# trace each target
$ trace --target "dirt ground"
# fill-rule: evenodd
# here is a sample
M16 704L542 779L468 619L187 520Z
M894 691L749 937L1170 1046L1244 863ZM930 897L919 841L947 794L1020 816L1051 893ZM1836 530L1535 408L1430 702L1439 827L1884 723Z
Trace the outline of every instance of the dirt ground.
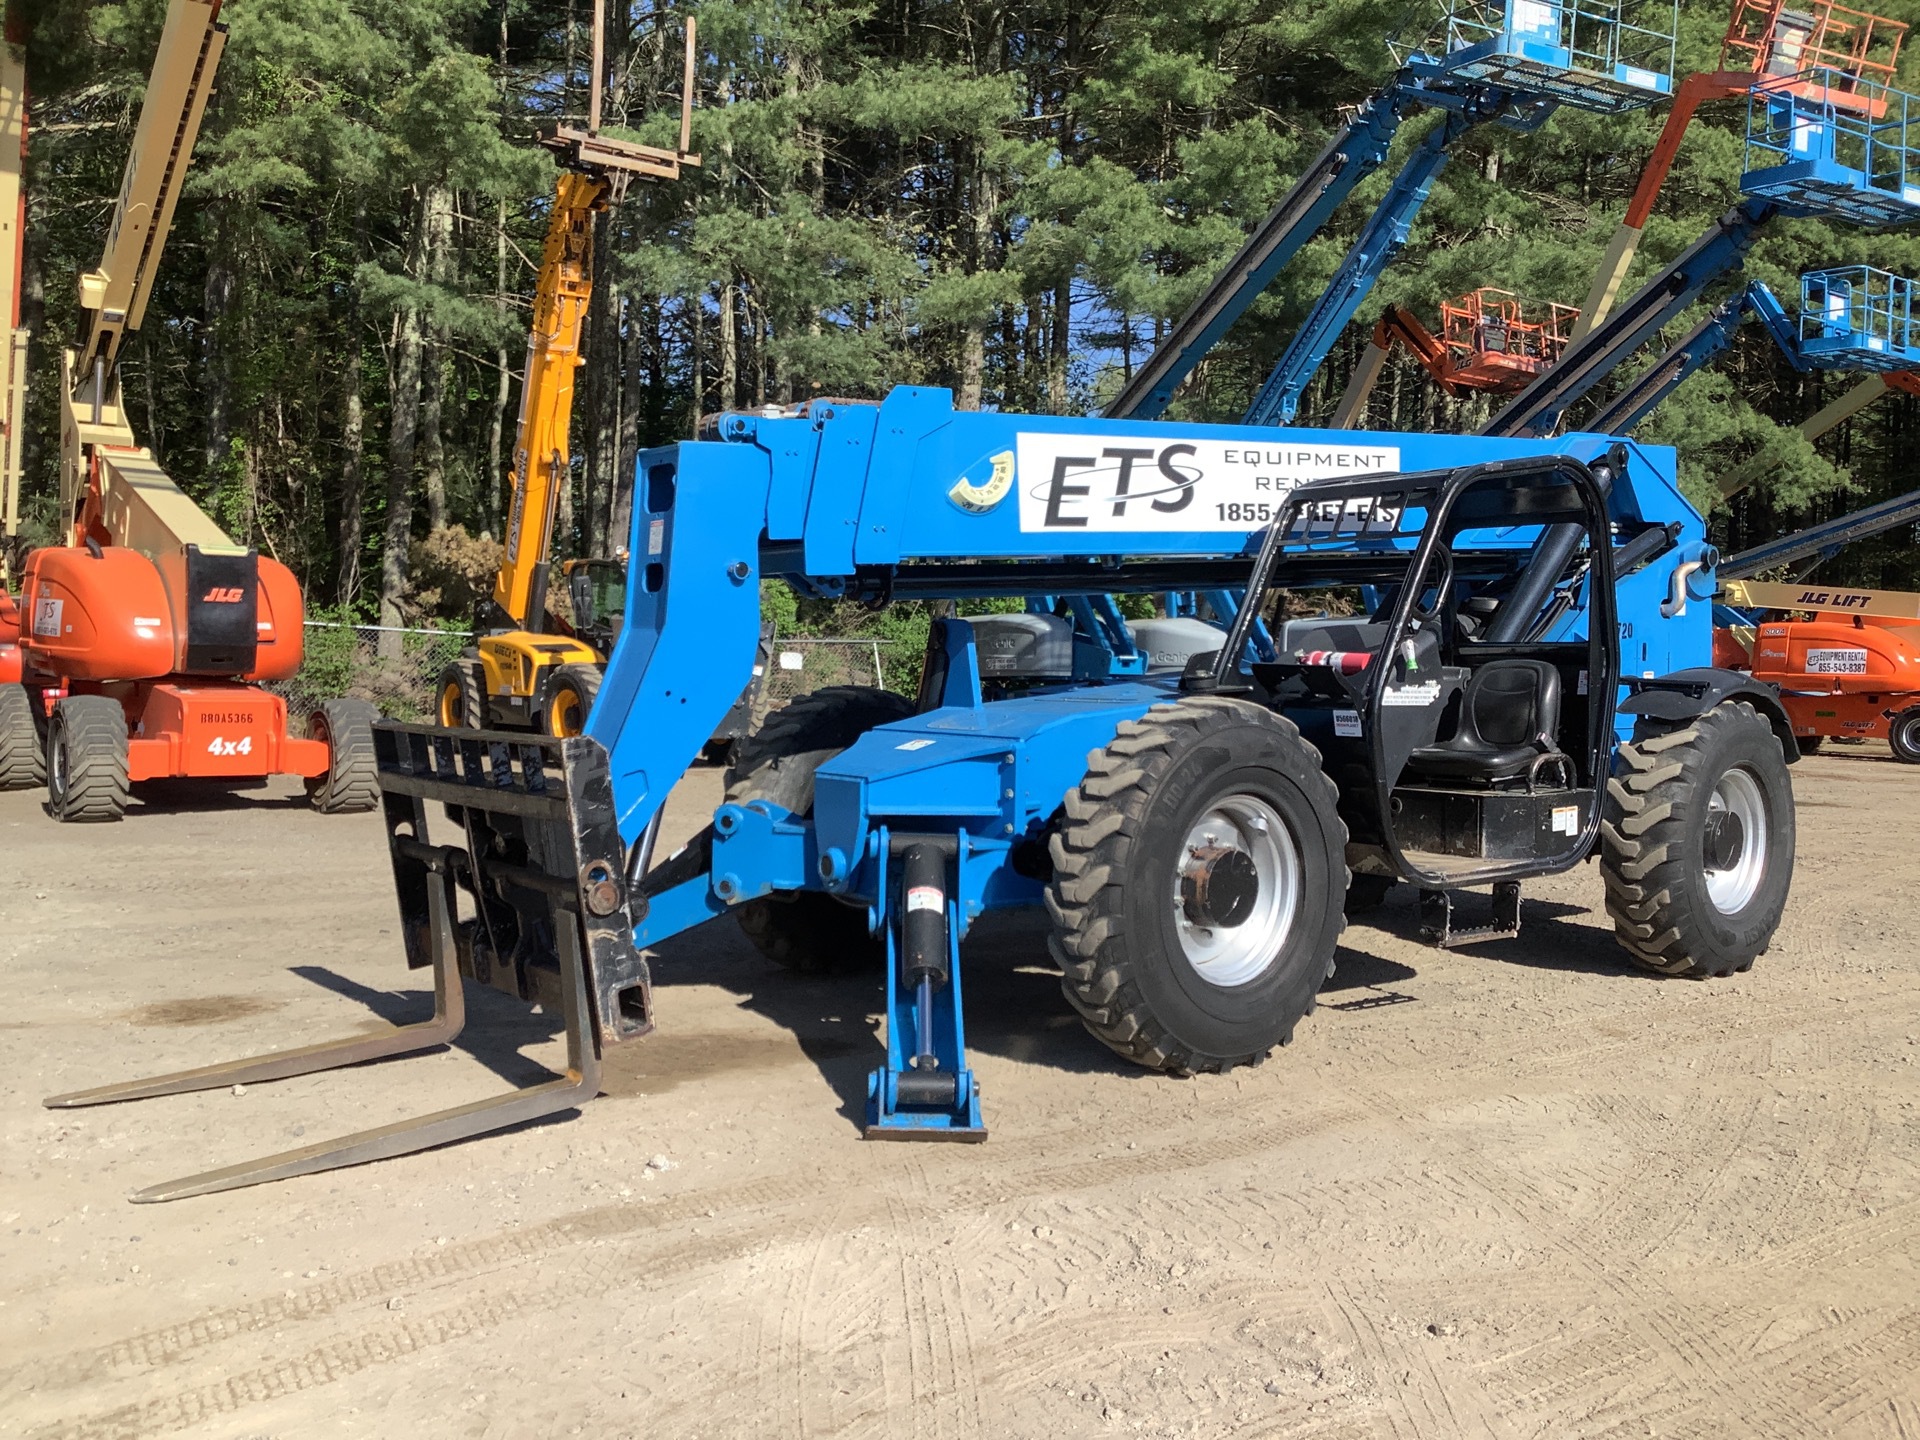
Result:
M555 1023L485 992L457 1049L322 1076L90 1111L44 1111L42 1095L424 1016L428 998L402 964L378 820L311 815L286 787L187 804L161 797L107 828L57 827L32 796L0 795L0 956L11 997L0 1027L0 1435L50 1440L132 1437L904 1436L1723 1437L1920 1437L1920 962L1914 943L1920 774L1865 746L1797 765L1801 852L1788 923L1752 974L1709 984L1647 978L1620 963L1590 869L1529 888L1520 940L1449 954L1418 946L1408 896L1348 934L1318 1014L1263 1068L1180 1082L1114 1060L1070 1017L1031 923L995 921L969 941L968 1018L993 1138L984 1146L863 1144L857 1126L880 1008L873 983L797 979L758 959L724 920L658 958L659 1034L610 1054L604 1096L575 1116L412 1158L165 1206L128 1205L139 1185L536 1081L561 1054ZM719 795L710 769L682 784L668 828L690 834Z

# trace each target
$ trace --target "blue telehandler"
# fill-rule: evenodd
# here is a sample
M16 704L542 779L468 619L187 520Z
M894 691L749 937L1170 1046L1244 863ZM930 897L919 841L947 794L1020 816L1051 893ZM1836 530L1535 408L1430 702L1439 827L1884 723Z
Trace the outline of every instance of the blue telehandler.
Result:
M735 923L777 963L863 972L885 987L887 1053L869 1078L865 1131L872 1138L981 1140L986 1132L965 1038L963 937L987 910L1042 907L1065 999L1095 1039L1150 1069L1190 1075L1255 1063L1289 1040L1330 972L1345 914L1411 884L1426 938L1448 946L1517 934L1522 883L1595 859L1626 958L1666 975L1720 977L1750 967L1780 924L1793 871L1792 730L1773 691L1709 664L1716 553L1676 482L1674 452L1598 433L1550 434L1565 407L1738 259L1792 186L1838 181L1798 170L1743 206L1563 363L1564 380L1523 397L1479 437L1161 422L1172 388L1369 169L1415 105L1443 110L1281 367L1253 419L1280 420L1403 235L1447 144L1468 120L1530 126L1555 103L1626 109L1670 88L1634 47L1671 48L1671 33L1616 24L1593 52L1571 7L1509 0L1420 55L1321 158L1103 419L957 412L947 391L903 386L877 402L828 401L709 420L699 438L639 456L625 613L584 735L565 737L383 723L375 734L407 961L435 977L431 1021L52 1099L86 1105L266 1080L430 1048L459 1033L468 978L563 1016L569 1068L549 1084L140 1190L135 1201L176 1199L411 1152L579 1106L598 1092L601 1052L653 1029L648 950L710 922ZM1017 598L1025 613L936 620L916 696L839 686L796 700L739 743L712 821L674 855L655 855L664 803L752 674L766 582L815 598L866 602ZM1215 617L1126 622L1114 596L1200 596ZM1490 889L1492 913L1461 924L1461 896ZM1920 209L1899 187L1880 209Z
M565 1016L571 1069L546 1086L141 1191L134 1199L171 1199L410 1151L581 1104L597 1092L600 1051L653 1027L647 949L729 915L776 961L863 971L886 988L887 1053L870 1078L866 1133L876 1138L980 1139L986 1133L964 1034L962 937L987 910L1044 906L1066 1000L1095 1038L1131 1060L1170 1073L1215 1072L1258 1061L1291 1038L1330 971L1351 888L1417 887L1422 930L1439 945L1515 934L1521 883L1596 858L1626 957L1668 975L1719 976L1748 968L1780 923L1793 866L1792 733L1773 691L1708 665L1715 551L1676 483L1674 452L1597 435L1527 438L1354 433L956 412L946 391L902 387L879 403L814 402L782 414L722 415L701 439L643 453L639 466L627 610L586 735L566 739L385 723L377 732L384 807L409 963L433 969L438 1011L425 1025L63 1098L77 1105L269 1078L441 1044L459 1029L462 976ZM761 584L774 579L806 595L870 601L1025 596L1027 614L936 621L917 696L837 686L794 702L741 744L712 823L674 856L654 855L663 804L749 676L761 635ZM1107 596L1167 592L1245 596L1225 628L1197 623L1136 638ZM1459 924L1462 891L1492 887L1487 923Z

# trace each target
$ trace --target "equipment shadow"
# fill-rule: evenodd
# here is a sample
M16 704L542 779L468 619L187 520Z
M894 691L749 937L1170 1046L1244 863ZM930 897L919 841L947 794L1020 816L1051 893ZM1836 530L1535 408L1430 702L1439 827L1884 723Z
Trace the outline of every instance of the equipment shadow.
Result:
M1511 938L1472 943L1458 947L1458 953L1527 968L1615 977L1625 980L1661 980L1666 978L1635 965L1620 947L1611 928L1591 924L1597 909L1563 902L1531 898L1522 893L1519 934ZM1345 939L1353 943L1366 928L1378 929L1397 938L1424 946L1419 927L1417 894L1413 886L1404 883L1396 887L1382 907L1350 921ZM1485 923L1491 897L1476 891L1456 895L1456 924L1464 927Z
M725 916L649 951L656 996L669 991L661 1006L663 1035L672 1028L670 991L677 986L714 985L735 995L742 1007L785 1030L839 1098L841 1113L856 1126L864 1123L868 1073L885 1062L885 981L880 973L814 975L795 973L763 958ZM1037 910L992 912L976 921L961 947L961 977L968 1050L1072 1074L1099 1074L1134 1080L1164 1080L1164 1076L1120 1058L1088 1033L1061 991L1060 976L1047 951L1048 920ZM1385 985L1413 977L1412 968L1341 947L1334 976L1323 991Z
M227 781L202 779L182 780L160 779L136 782L129 787L128 818L144 815L189 815L199 813L217 814L259 810L311 809L305 793L281 794L265 779Z
M465 1026L449 1047L469 1055L509 1085L518 1089L556 1079L558 1073L520 1053L526 1049L564 1036L563 1018L534 1009L485 985L465 981ZM415 972L425 989L396 991L367 986L322 966L296 965L290 973L364 1007L375 1018L398 1027L430 1019L434 1011L430 969ZM382 1064L433 1052L422 1051L363 1063Z

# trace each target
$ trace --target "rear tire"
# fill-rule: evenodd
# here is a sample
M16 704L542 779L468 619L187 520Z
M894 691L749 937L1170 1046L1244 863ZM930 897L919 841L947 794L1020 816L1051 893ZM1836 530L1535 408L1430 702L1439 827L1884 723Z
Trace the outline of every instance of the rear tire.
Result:
M1821 750L1825 737L1814 735L1796 736L1796 744L1799 754L1803 756L1811 756L1816 754Z
M1706 979L1746 971L1767 948L1783 914L1791 880L1795 847L1795 820L1792 791L1780 740L1767 720L1742 701L1721 705L1687 726L1662 732L1650 727L1620 747L1603 809L1601 868L1617 937L1638 964L1662 974Z
M0 684L0 790L20 790L37 788L46 782L45 756L34 711L36 697L21 684Z
M1056 928L1049 945L1063 973L1063 990L1090 1032L1118 1054L1150 1068L1174 1073L1217 1072L1264 1059L1273 1046L1288 1043L1332 970L1349 878L1337 794L1318 753L1288 720L1249 702L1210 696L1153 707L1141 721L1122 724L1113 742L1090 756L1087 777L1064 799L1065 823L1051 843L1054 872L1045 901Z
M1895 758L1903 763L1920 764L1920 705L1895 715L1889 726L1889 744Z
M485 729L486 707L483 666L477 661L462 660L450 663L442 670L437 687L436 717L440 726L448 728Z
M326 701L308 717L308 738L322 740L329 745L329 769L325 775L306 779L309 802L322 814L360 813L374 809L380 798L377 763L372 726L378 714L370 704L350 698Z
M591 665L572 664L558 667L549 685L543 715L545 733L556 738L566 738L583 734L585 724L601 683L602 671Z
M728 804L764 799L802 818L812 815L815 770L877 726L912 716L914 706L904 695L863 687L830 687L800 697L769 715L758 730L734 742L725 795ZM804 974L872 970L883 962L885 942L868 931L865 907L848 905L821 891L776 892L738 905L733 911L743 933L766 958Z
M125 714L118 701L104 696L69 696L57 702L47 738L47 779L50 809L55 818L66 823L95 823L121 820L128 801L128 730Z

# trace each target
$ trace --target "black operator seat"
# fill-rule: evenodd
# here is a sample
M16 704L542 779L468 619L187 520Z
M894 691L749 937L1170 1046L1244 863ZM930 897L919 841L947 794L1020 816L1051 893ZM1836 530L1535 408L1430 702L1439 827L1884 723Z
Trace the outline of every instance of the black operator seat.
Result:
M1422 778L1490 783L1532 777L1541 758L1560 755L1554 736L1558 729L1561 680L1555 666L1539 660L1503 659L1485 662L1473 672L1462 701L1458 731L1447 740L1414 749L1408 768Z

